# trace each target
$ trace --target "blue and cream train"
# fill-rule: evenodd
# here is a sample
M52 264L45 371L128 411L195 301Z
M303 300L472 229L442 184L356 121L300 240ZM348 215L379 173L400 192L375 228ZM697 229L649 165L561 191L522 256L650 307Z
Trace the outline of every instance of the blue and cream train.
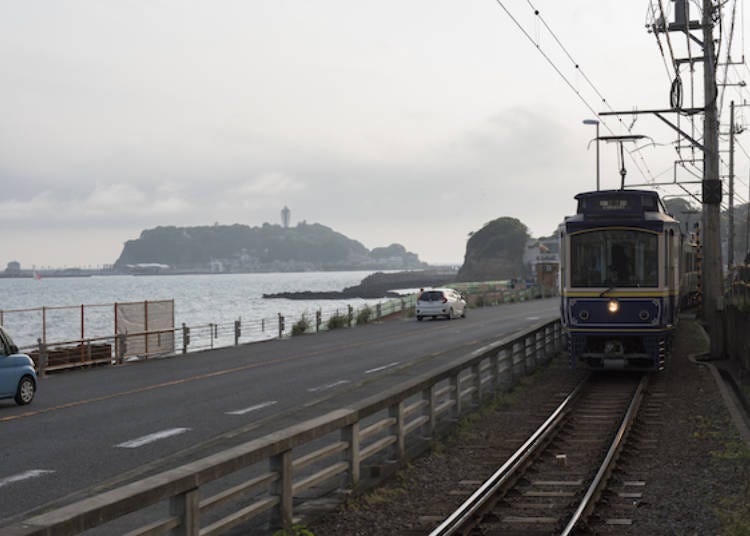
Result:
M609 190L577 194L577 215L566 217L560 228L560 257L561 316L567 334L571 365L595 369L655 370L663 368L670 349L681 296L691 290L686 283L694 284L695 278L686 276L686 269L695 269L694 247L681 233L679 222L670 215L656 192L641 190ZM692 268L687 267L683 260L692 260Z

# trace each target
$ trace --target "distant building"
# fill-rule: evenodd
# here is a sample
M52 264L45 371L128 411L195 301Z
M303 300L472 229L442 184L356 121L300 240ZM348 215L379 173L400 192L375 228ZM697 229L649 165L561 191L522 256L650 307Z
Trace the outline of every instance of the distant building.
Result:
M290 210L286 205L281 211L281 214L282 224L285 229L289 227L291 211Z
M560 244L558 236L552 236L548 238L533 238L526 242L526 251L523 257L524 264L530 273L535 274L538 272L537 265L545 265L544 271L550 271L549 266L560 265Z
M21 270L21 266L19 262L15 261L10 261L12 262L8 262L5 271L6 274L11 275L16 275L20 274Z

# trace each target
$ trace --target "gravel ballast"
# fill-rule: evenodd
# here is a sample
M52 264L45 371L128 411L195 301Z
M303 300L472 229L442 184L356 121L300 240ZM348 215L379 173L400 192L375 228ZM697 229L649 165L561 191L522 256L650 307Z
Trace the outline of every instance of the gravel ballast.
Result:
M648 415L659 426L652 426L656 448L630 462L629 471L645 475L646 485L632 512L632 525L606 529L606 534L693 535L733 535L750 534L750 448L741 438L732 420L710 369L695 362L690 357L706 346L699 326L693 320L683 320L678 329L674 351L666 370L654 376L650 389L659 395L658 415ZM567 355L561 354L544 367L525 379L509 393L501 395L461 422L454 435L435 445L432 452L417 459L377 489L355 494L335 511L306 521L305 527L316 536L366 536L427 534L467 498L540 424L583 376L583 372L567 368Z

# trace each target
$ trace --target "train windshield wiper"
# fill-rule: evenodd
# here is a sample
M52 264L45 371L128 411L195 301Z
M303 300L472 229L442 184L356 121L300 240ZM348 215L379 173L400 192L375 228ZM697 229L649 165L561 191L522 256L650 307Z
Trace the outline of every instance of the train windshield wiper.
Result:
M615 289L617 287L615 286L611 286L602 292L599 297L602 298L609 292Z

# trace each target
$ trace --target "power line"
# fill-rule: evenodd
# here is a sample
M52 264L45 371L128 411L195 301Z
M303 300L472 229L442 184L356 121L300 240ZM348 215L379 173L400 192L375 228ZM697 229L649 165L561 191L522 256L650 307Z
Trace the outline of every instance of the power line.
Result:
M518 28L535 47L548 63L578 97L592 114L599 118L598 113L588 101L566 76L550 57L542 49L538 42L533 39L529 33L511 13L501 0L496 0L497 4L501 7ZM527 2L541 22L573 64L577 71L581 73L587 82L601 99L604 104L612 110L606 99L581 69L579 64L573 58L561 41L529 0ZM648 181L646 175L636 159L633 155L632 151L628 149L628 153L634 165L644 179ZM608 124L600 118L600 121L610 133L614 135L614 132ZM650 170L642 154L639 154L640 158L649 174L651 174ZM618 113L617 117L618 121L630 132L632 127L626 127L623 120ZM652 175L651 176L651 183L655 182Z

